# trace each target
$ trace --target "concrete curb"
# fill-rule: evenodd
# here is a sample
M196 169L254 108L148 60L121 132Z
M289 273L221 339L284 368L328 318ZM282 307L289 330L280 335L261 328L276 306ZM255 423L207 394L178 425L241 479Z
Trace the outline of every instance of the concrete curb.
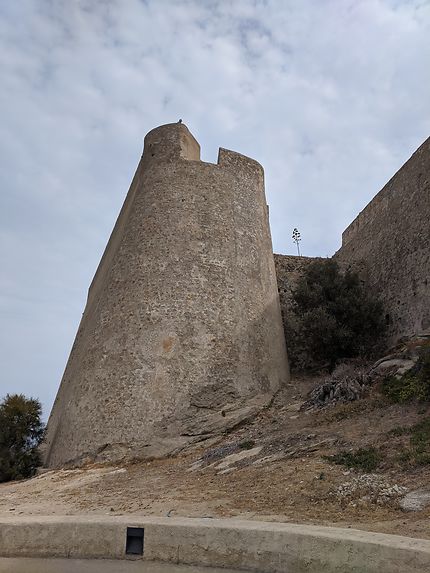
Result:
M225 567L265 573L417 573L430 572L430 541L356 530L288 524L230 520L175 518L148 518L140 516L93 516L41 517L34 516L19 518L0 517L0 557L33 557L89 559L125 559L126 527L144 528L144 560L215 567Z

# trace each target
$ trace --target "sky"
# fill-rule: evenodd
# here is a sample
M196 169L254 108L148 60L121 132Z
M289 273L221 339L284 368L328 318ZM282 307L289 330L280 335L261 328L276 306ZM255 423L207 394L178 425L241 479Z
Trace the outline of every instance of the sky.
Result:
M300 229L302 255L331 256L340 246L342 231L430 134L430 0L18 0L0 0L0 361L0 396L16 392L40 398L47 418L85 305L87 291L138 163L145 134L154 127L182 119L200 143L203 161L216 162L219 146L256 158L264 166L274 252L294 254L293 227Z

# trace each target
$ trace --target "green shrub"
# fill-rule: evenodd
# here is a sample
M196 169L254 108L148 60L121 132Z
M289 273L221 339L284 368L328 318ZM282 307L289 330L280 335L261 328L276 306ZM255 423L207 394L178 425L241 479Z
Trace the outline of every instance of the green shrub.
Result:
M421 453L417 452L414 457L415 463L418 465L426 465L430 464L430 452L423 452Z
M245 440L239 443L238 446L241 449L249 450L252 449L255 445L255 441L251 439L247 439L249 440Z
M388 435L391 436L398 437L409 433L411 428L402 426L397 426L388 432Z
M410 442L415 457L418 463L429 463L430 459L430 418L426 418L412 427Z
M390 434L398 436L406 434L410 435L409 447L406 451L404 448L398 457L399 462L417 465L425 465L430 464L430 416L422 420L418 423L408 428L400 428L398 432L391 431Z
M398 403L408 402L414 400L425 402L430 401L430 348L425 348L420 351L417 363L414 367L403 375L398 377L394 376L389 376L384 379L382 383L382 392L392 401Z
M337 454L331 456L327 456L324 458L333 463L351 468L369 472L374 471L380 464L382 460L382 457L379 451L372 447L370 448L361 448L355 451L342 451Z
M427 396L427 394L424 389L415 376L407 374L398 378L394 376L389 376L384 379L382 385L382 393L395 403L404 403L416 399L420 401L425 400Z
M398 455L397 459L402 463L409 463L412 457L412 453L408 450L402 450L400 454Z
M0 404L0 482L31 477L35 472L40 463L38 447L44 437L44 427L41 421L41 403L35 399L29 399L22 395L12 395L8 394Z
M303 356L308 356L308 364L317 365L328 364L332 370L338 360L345 358L374 356L386 330L386 325L382 304L365 289L357 274L350 271L341 273L337 263L330 259L322 259L310 263L297 283L293 296L294 316L286 317L285 328L292 367L303 367Z

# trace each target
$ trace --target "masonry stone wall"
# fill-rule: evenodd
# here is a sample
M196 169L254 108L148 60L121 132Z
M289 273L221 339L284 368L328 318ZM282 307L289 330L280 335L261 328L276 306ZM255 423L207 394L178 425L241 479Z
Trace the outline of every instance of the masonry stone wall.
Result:
M405 164L365 208L343 233L341 249L333 256L340 264L347 265L360 272L368 287L378 294L385 305L389 339L392 343L403 337L409 337L430 330L430 137L419 148Z
M281 310L284 323L287 317L292 310L293 304L293 292L297 285L298 280L303 274L309 264L316 260L320 260L320 258L309 257L289 255L275 254L274 256Z
M217 164L202 163L198 144L184 125L178 123L159 127L146 135L144 152L125 202L89 291L87 304L48 424L45 446L45 465L52 467L94 459L113 459L158 455L171 451L187 442L221 430L246 408L248 401L271 396L289 377L264 187L263 169L255 160L221 148Z
M287 316L292 304L292 291L304 270L315 258L273 254L265 197L263 169L255 160L221 148L217 165L200 161L200 146L183 124L163 125L146 135L143 155L88 294L88 300L48 424L45 446L45 464L50 467L81 463L86 459L117 459L158 455L180 448L189 441L220 432L270 397L289 377L281 314ZM333 256L343 270L349 267L360 273L368 288L380 296L385 306L390 342L430 330L430 142L429 138L344 231L340 250Z

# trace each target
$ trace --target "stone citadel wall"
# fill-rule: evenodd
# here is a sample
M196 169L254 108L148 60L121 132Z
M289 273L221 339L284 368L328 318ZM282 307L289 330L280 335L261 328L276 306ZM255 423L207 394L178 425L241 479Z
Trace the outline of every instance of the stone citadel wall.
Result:
M292 295L299 279L302 275L309 264L314 261L319 260L318 258L290 255L274 254L275 264L282 315L284 323L285 323L286 318L291 311L293 300Z
M402 337L410 337L430 330L430 137L421 146L348 227L342 235L342 248L333 256L343 271L350 267L359 274L366 284L383 301L388 325L388 342L393 344ZM308 264L318 258L274 254L283 319L292 311L292 292Z
M342 234L342 245L334 257L339 263L350 266L361 273L369 288L373 289L381 298L385 306L389 338L392 343L402 337L408 337L430 330L430 138L425 141L405 164L363 210Z
M146 136L144 153L88 294L87 304L49 421L46 443L46 465L53 467L89 459L116 459L164 454L200 437L221 431L269 399L289 377L279 300L284 317L290 310L292 290L304 269L315 258L273 254L264 189L263 169L256 161L221 148L217 165L200 161L200 146L183 124L172 124L155 129ZM343 233L341 249L334 256L343 269L353 267L385 303L390 342L430 329L430 139L425 142Z
M85 459L118 459L162 454L223 429L272 396L275 391L288 380L288 368L264 188L263 169L256 161L221 148L217 164L202 163L198 144L183 124L171 124L155 129L146 136L144 152L125 202L89 291L87 304L48 424L45 448L45 464L50 467L81 462Z

